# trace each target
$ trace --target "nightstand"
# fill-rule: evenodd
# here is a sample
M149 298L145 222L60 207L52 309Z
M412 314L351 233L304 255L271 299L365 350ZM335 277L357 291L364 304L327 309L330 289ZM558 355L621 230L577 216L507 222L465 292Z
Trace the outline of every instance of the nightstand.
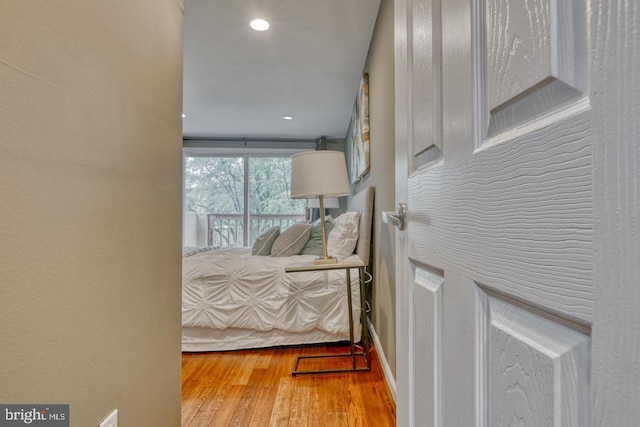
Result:
M370 371L369 345L366 318L366 311L363 285L364 269L364 263L358 260L347 260L332 264L325 264L317 265L312 263L295 266L285 267L285 273L301 273L313 271L340 270L339 269L345 270L347 293L350 342L350 353L303 356L297 356L291 375L345 372L364 371ZM352 298L351 275L351 269L358 269L358 281L360 292L360 299L362 326L362 339L363 351L357 352L355 348L353 311ZM305 359L328 358L335 358L338 357L351 357L351 368L341 369L311 370L298 370L298 364L300 360ZM367 366L357 367L357 357L363 357Z

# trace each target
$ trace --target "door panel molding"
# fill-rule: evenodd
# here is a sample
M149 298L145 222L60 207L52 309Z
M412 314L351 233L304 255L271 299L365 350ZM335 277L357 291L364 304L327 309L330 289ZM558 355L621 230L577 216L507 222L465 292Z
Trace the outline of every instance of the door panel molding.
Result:
M496 135L567 105L585 96L588 89L588 43L586 9L586 1L559 2L551 0L532 0L525 2L510 2L506 0L475 0L473 10L476 82L480 86L476 90L476 133L481 137L478 146Z
M413 141L414 169L418 169L423 166L442 157L442 48L441 29L442 23L441 14L442 0L412 0L411 19L413 31L411 52L413 64L412 71L412 88L411 97L412 113L421 119L413 121Z
M496 289L589 323L593 309L593 241L592 163L589 133L591 113L581 110L574 115L513 139L507 144L500 144L477 152L469 157L413 175L409 181L409 257L425 265L434 265L446 271L455 270L473 280L492 284Z
M414 375L415 393L414 397L416 416L416 420L424 420L428 425L436 427L442 426L442 322L444 279L442 275L417 267L415 267L413 314L415 325L413 329L414 335Z
M560 427L589 425L589 412L590 356L591 348L589 336L556 322L551 318L533 313L507 301L480 292L480 306L485 324L480 326L486 331L486 338L477 352L485 363L478 368L488 371L478 376L487 382L478 387L484 391L484 400L478 403L485 408L486 419L492 427L510 425L517 421L527 425L546 425Z
M495 298L544 318L546 318L556 323L564 326L586 335L591 336L592 323L591 324L580 319L569 316L565 313L555 311L548 307L544 307L536 304L531 301L525 300L514 295L509 294L486 285L475 281L475 284L483 295L489 296Z

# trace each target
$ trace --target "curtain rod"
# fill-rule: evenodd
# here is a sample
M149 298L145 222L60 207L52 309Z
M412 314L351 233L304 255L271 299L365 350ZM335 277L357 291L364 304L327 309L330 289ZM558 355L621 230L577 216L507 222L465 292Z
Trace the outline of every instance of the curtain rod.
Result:
M326 150L328 143L338 143L344 141L339 139L329 139L324 136L314 139L279 138L231 137L183 137L183 148L225 148L248 149L308 149L313 147L317 150Z
M259 142L270 143L315 143L322 138L259 138L251 137L247 138L239 137L183 137L183 144L186 146L200 146L207 143L241 143L243 144Z

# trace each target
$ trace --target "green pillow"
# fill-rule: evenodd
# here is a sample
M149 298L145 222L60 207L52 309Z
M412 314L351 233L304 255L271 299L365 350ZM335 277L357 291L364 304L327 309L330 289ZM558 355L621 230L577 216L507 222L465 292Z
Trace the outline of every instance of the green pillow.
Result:
M306 255L310 255L323 256L322 229L321 224L318 218L312 225L310 237L302 251L301 254ZM327 237L333 228L334 224L332 217L329 215L325 217L325 225Z
M280 227L274 227L267 230L258 237L254 243L252 250L252 255L265 256L269 256L271 253L272 246L275 241L280 233Z

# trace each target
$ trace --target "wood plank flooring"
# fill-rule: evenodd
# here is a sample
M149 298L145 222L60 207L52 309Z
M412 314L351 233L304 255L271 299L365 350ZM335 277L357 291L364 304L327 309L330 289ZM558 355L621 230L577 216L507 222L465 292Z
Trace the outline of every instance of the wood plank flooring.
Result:
M372 367L371 372L360 372L302 375L292 377L291 372L296 356L332 353L345 353L349 351L348 345L332 345L306 346L204 353L182 353L182 427L211 426L216 427L239 426L261 427L344 426L379 427L395 426L395 405L387 387L375 350L371 351ZM341 368L350 363L350 358L310 359L300 362L299 369L314 369Z

